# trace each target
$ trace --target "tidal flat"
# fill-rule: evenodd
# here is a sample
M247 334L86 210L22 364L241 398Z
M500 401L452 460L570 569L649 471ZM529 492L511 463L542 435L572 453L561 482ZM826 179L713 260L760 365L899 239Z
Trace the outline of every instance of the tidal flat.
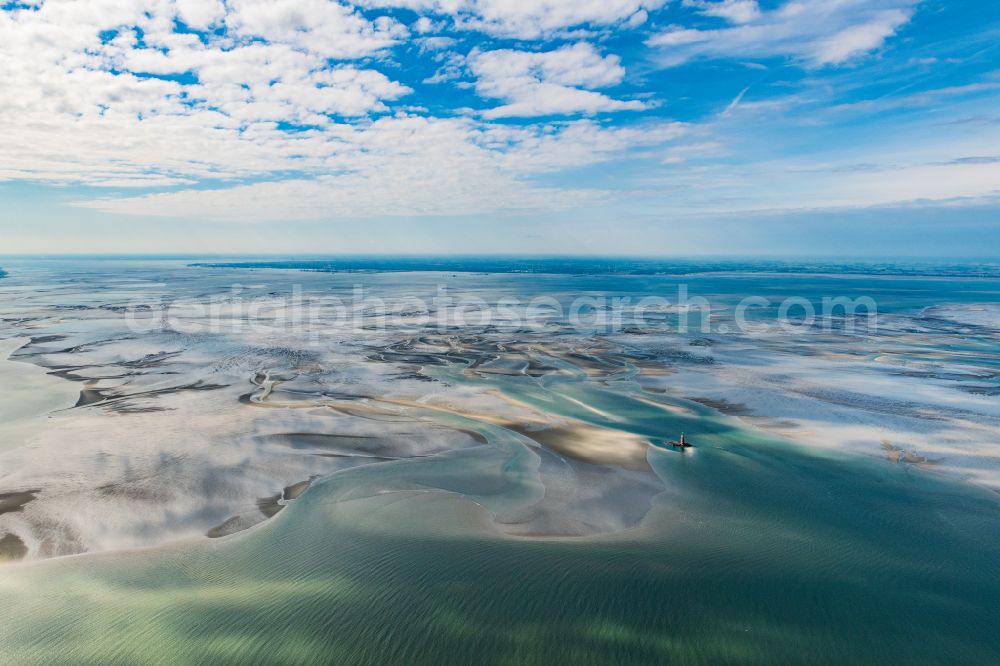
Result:
M902 264L867 274L857 266L683 265L662 272L649 264L613 274L601 263L506 271L503 262L320 267L128 259L28 260L4 261L0 291L0 591L0 661L15 663L331 663L943 663L997 663L1000 654L1000 279ZM775 327L777 303L792 296L813 304L836 296L874 299L876 319L837 314ZM653 296L674 298L680 287L710 303L684 331L680 304L648 308L641 319L622 304ZM737 326L738 303L752 294L774 304L752 310L752 327ZM551 304L529 322L503 309L511 300ZM584 327L565 316L581 297L590 299ZM683 432L696 445L688 451L670 446Z

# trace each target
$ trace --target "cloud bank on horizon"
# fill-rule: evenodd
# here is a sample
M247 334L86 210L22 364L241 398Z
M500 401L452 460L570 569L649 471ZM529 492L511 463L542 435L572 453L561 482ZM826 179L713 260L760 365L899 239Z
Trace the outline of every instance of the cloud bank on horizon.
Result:
M600 210L610 219L687 219L849 209L994 206L1000 193L1000 39L1000 10L989 3L935 0L199 0L14 0L0 3L0 184L31 189L21 200L60 191L65 214L88 209L129 219L158 218L230 222L518 215L532 217Z

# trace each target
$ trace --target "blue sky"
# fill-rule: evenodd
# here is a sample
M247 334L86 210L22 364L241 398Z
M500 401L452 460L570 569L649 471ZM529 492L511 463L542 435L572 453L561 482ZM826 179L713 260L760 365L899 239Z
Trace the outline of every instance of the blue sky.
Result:
M1000 246L1000 3L954 0L362 0L352 3L323 0L37 0L0 5L0 253L343 253L362 252L441 253L996 255Z

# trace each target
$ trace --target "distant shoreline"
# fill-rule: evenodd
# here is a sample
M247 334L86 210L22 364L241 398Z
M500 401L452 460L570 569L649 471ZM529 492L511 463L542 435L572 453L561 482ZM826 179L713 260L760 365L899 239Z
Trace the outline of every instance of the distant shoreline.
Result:
M450 273L553 274L563 275L680 276L738 274L809 275L848 275L881 277L1000 278L1000 262L983 262L969 263L917 261L909 262L859 261L705 260L683 259L567 258L510 257L506 258L478 257L346 257L304 260L197 262L188 265L199 268L236 269L267 269L333 273L435 272Z

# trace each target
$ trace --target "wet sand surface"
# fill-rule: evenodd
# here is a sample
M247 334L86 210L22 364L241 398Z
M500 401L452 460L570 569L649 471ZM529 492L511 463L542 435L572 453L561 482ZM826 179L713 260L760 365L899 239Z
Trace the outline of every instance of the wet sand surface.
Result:
M26 491L5 493L0 493L0 514L10 512L19 511L27 504L35 499L40 490L35 489Z
M152 661L169 644L179 662L273 660L317 662L337 656L345 663L552 663L755 662L766 656L793 662L842 663L871 657L925 664L949 656L983 664L996 655L1000 501L989 489L1000 489L1000 410L989 395L998 382L998 334L982 324L945 319L965 313L899 305L876 338L815 331L765 336L673 333L648 323L615 333L580 333L555 320L540 329L470 326L444 332L266 327L193 333L199 304L247 278L237 270L193 269L170 262L119 276L76 268L7 277L0 285L0 316L20 322L0 362L4 385L34 388L7 393L5 432L18 440L0 451L0 561L0 591L13 602L0 620L17 633L0 641L0 654L19 663L52 663L53 656L85 662ZM465 276L454 283L479 296L652 288L649 281L600 282L597 278ZM307 302L322 310L330 293L350 293L348 278L275 272L243 292L262 307L280 307L285 294L304 280ZM166 299L183 314L168 328L135 333L123 324L130 303ZM436 276L375 276L385 291L434 293ZM696 448L682 453L665 444L684 432ZM937 282L914 300L942 297ZM738 289L711 280L705 288Z

